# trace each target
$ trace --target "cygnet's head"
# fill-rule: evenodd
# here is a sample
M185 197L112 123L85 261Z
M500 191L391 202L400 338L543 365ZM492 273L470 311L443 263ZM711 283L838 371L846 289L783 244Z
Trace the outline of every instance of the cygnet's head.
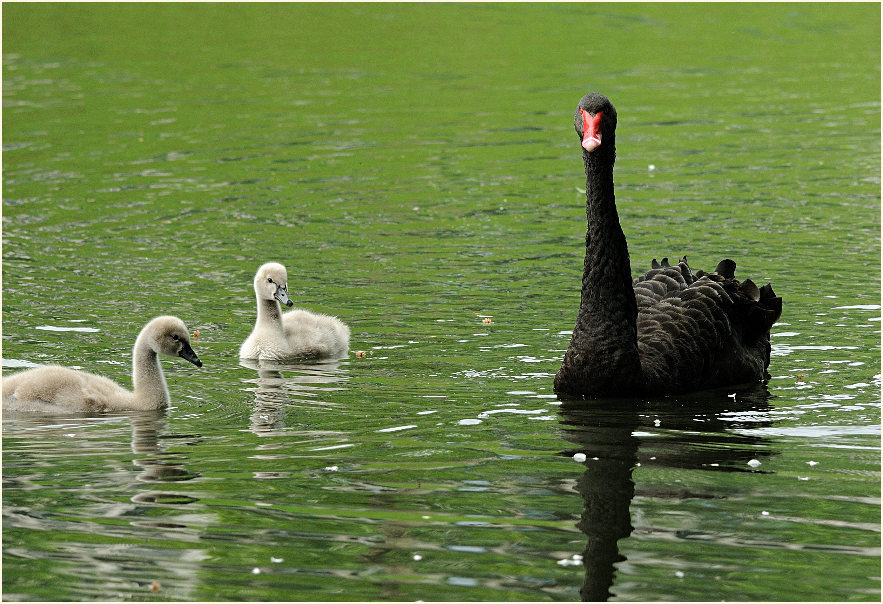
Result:
M289 307L294 305L290 299L287 292L287 272L284 266L278 263L271 262L263 265L259 268L255 276L254 283L254 288L257 295L260 300L276 300Z
M198 367L202 367L202 363L192 348L190 342L190 337L188 329L182 320L173 316L161 316L153 319L144 327L139 338L146 338L151 349L160 354L180 357L192 363Z

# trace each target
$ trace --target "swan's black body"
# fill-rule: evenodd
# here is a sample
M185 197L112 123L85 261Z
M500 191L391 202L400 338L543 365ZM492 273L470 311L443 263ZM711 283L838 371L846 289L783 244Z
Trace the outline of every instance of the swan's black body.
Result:
M592 93L582 98L575 116L575 127L583 142L583 157L586 171L587 219L586 250L580 308L570 345L553 383L559 395L602 397L672 394L765 380L770 358L769 329L781 314L782 302L769 285L759 288L749 280L740 282L734 278L735 262L724 259L712 273L692 272L684 257L676 266L654 260L650 272L632 280L626 240L618 220L613 185L615 146L616 110L605 96ZM587 143L589 124L598 128L597 139Z

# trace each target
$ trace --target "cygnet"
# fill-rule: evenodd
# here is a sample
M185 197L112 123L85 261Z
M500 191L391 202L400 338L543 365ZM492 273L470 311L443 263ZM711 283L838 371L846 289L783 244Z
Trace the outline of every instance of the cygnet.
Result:
M188 329L178 317L161 316L153 319L141 330L134 344L132 376L133 391L126 390L108 378L56 365L44 366L24 371L2 378L3 412L44 412L71 411L84 412L130 410L149 410L165 408L169 404L170 398L158 355L178 356L201 368L202 363L191 347Z
M312 358L343 358L348 352L350 333L348 326L335 317L299 309L282 314L280 303L289 307L294 306L288 295L286 268L282 264L272 262L261 265L254 278L254 288L257 300L257 318L253 331L241 346L239 356L244 359L273 360L286 360Z

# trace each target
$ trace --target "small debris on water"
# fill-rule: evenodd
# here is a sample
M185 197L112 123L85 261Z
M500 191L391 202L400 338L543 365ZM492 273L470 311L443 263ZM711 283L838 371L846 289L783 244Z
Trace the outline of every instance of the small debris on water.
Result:
M364 358L367 356L367 352L365 351L361 351L361 350L355 352L355 356L358 358Z
M325 471L334 472L338 471L339 469L340 468L336 465L331 465L333 466L328 466L324 468Z
M762 463L758 460L756 459L752 459L747 462L748 463L746 464L753 468L759 467Z
M649 164L648 166L648 170L650 171L654 171L656 168L657 167L653 164Z
M677 578L683 578L685 575L686 574L682 571L677 571L674 573Z
M198 344L200 333L200 332L197 328L193 333L193 344Z
M270 559L271 563L277 564L280 563L281 563L285 560L282 558L278 558L271 556Z
M155 581L152 581L149 587L150 587L150 591L153 593L157 593L161 588L161 584L158 582L154 580Z
M252 574L257 575L261 573L261 572L260 568L256 567L251 570Z
M493 322L491 318L489 317L484 317L482 320L482 324L485 325L491 325Z
M413 560L415 561L419 561L422 560L422 556L419 554L414 554L413 556Z
M763 516L769 516L769 512L764 510L764 511L761 512L762 517Z
M818 462L814 461L808 461L807 464L808 465L812 467L818 464Z
M577 453L573 455L574 462L575 461L581 463L585 461L586 461L587 457L584 453Z

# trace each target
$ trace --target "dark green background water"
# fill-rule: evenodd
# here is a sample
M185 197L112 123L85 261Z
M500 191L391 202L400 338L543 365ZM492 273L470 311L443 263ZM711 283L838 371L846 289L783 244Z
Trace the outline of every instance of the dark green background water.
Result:
M880 600L880 5L823 4L117 5L3 4L3 373L33 364L60 363L107 375L128 386L133 337L150 317L171 312L198 331L202 370L171 359L164 364L174 406L162 414L3 419L3 597L10 600L123 599L252 600L568 600L612 594L621 600ZM737 276L772 282L786 308L774 331L769 389L572 411L559 405L550 387L575 321L584 248L584 177L571 117L578 98L592 89L607 94L618 107L617 201L636 274L654 257L687 255L692 265L710 271L723 256L737 260ZM352 355L340 363L289 367L260 375L235 357L254 320L252 273L270 260L286 263L296 304L338 315L352 327Z

